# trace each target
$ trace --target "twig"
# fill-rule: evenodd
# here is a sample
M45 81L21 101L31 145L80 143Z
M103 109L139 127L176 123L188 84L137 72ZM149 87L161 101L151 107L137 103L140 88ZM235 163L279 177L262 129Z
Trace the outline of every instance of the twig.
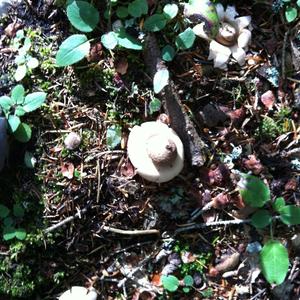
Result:
M289 34L289 30L285 32L283 43L282 52L282 75L285 80L286 78L286 51L287 39Z
M251 223L251 219L242 219L244 220L238 219L233 219L235 220L230 220L210 222L199 224L193 224L181 227L176 230L175 231L175 235L182 232L198 229L202 229L207 227L216 226L238 225L243 224L247 224ZM272 219L272 221L276 220L280 218L280 216L273 216Z
M156 229L142 230L124 230L115 228L108 226L102 226L103 229L110 232L125 235L145 235L156 234L160 234L160 231Z
M87 212L88 208L89 207L86 207L76 213L75 215L68 217L65 219L49 227L44 230L44 234L50 233L51 232L72 221L77 218L81 218L80 217Z
M205 212L211 209L212 207L213 201L211 201L205 205L200 209L193 212L191 217L189 221L190 222L192 222Z
M212 226L218 226L235 225L246 224L251 222L251 220L249 219L242 220L236 219L237 220L232 220L220 221L210 222L199 224L194 224L179 228L175 231L175 235L182 232L198 229L200 229Z

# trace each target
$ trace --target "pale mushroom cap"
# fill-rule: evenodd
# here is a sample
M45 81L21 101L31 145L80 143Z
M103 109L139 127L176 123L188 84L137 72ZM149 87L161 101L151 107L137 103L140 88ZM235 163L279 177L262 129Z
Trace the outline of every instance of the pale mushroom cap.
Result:
M128 143L128 147L127 145L129 159L136 169L138 174L144 178L150 181L159 183L169 181L178 175L182 170L184 163L184 154L183 145L180 139L175 132L165 124L153 121L144 123L139 126L134 126L129 134ZM159 157L162 149L168 139L169 140L176 145L176 156L172 162L160 165L154 164L148 153L152 150L148 147L153 147L153 152ZM159 144L159 140L161 140L161 144ZM151 145L148 141L152 141Z
M59 300L97 300L97 294L95 289L93 288L88 289L84 287L78 286L74 286L70 289L64 292L58 299Z

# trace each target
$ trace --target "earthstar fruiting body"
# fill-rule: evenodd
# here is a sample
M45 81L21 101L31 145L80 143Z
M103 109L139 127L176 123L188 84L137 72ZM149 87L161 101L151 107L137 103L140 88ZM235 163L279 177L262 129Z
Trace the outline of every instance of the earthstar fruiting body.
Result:
M73 286L68 290L63 293L58 299L59 300L97 300L97 294L95 289L93 288L87 288L79 286Z
M130 160L140 176L150 181L159 183L169 181L178 175L182 170L184 162L184 151L182 142L173 129L169 128L166 124L159 122L152 121L141 124L141 126L134 126L131 130L128 140L128 155Z
M209 53L208 59L214 60L214 67L226 70L227 68L227 63L231 55L235 58L239 65L243 66L245 62L246 52L251 39L251 16L246 16L238 17L238 14L234 6L227 6L226 11L222 4L218 3L215 7L219 22L220 22L218 32L215 36L209 35L205 28L205 23L200 20L199 24L195 25L193 28L194 33L198 36L207 40L210 42ZM185 16L191 20L193 20L193 15L200 15L203 9L201 5L193 6L189 4L185 6ZM198 0L199 4L202 1Z

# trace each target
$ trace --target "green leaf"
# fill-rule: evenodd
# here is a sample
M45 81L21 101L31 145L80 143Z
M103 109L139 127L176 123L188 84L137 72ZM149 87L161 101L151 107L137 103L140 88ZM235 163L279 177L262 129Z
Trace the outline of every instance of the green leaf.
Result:
M260 209L253 214L251 218L251 224L255 227L259 229L261 229L267 226L271 223L272 219L271 215L270 214L267 210L261 209Z
M8 120L8 122L10 126L12 132L14 133L18 128L21 122L19 117L14 115L9 115Z
M101 42L105 48L109 49L113 49L117 46L118 42L118 38L116 33L114 32L110 32L101 36Z
M27 70L27 69L26 65L19 65L17 68L16 73L15 71L14 77L16 81L20 81L26 76Z
M296 0L298 1L296 3L299 8L300 8L300 0Z
M11 226L6 226L8 227L4 227L3 232L3 239L6 241L10 240L14 238L15 238L16 234L15 232L15 228Z
M17 55L15 59L15 63L18 65L20 65L25 64L26 60L26 56L24 55Z
M89 54L90 47L90 43L85 35L76 34L67 38L60 46L58 51L56 55L56 61L57 65L61 67L71 65L79 61Z
M24 143L28 142L31 138L32 131L29 125L25 123L21 123L18 128L14 133L14 137L20 142Z
M19 117L20 117L26 114L26 112L23 108L22 106L17 106L15 109L15 115Z
M149 104L149 108L150 114L154 114L152 113L159 111L161 107L161 101L159 99L155 98L153 98Z
M131 35L127 34L124 28L121 28L116 34L118 41L118 45L128 49L137 50L142 50L142 44L137 40L133 37Z
M37 67L38 67L39 63L38 59L34 58L35 57L30 57L26 63L26 64L28 68L33 69Z
M153 79L154 91L155 93L159 93L167 84L168 86L169 76L169 71L166 69L161 69L156 72Z
M83 32L90 32L95 28L99 21L99 15L98 11L94 6L87 2L83 1L79 1L75 0L77 1L72 1L67 7L67 15L69 20L74 27L79 30Z
M128 6L128 13L132 16L137 18L143 15L148 13L148 5L147 0L133 0Z
M24 51L24 53L28 52L30 49L32 45L31 39L28 37L26 37L24 41L24 45L20 50L20 51Z
M166 45L162 50L162 59L166 61L172 61L176 53L175 49L170 45Z
M280 217L280 218L283 223L289 225L296 225L300 224L300 207L299 207L295 205L288 205L283 207L279 209Z
M286 6L285 12L285 16L288 23L289 21L289 23L294 21L297 17L297 9L293 7L289 6L287 8Z
M170 20L176 17L176 16L178 12L178 6L175 4L168 4L164 6L163 12L166 18Z
M121 137L122 131L120 126L118 125L111 125L111 126L107 128L106 139L107 145L109 149L113 149L119 145L121 141Z
M189 293L190 292L190 288L188 287L183 287L183 289L182 289L184 293Z
M27 112L31 112L41 107L42 105L45 101L47 94L43 92L33 92L35 93L28 94L25 98L23 106L23 109Z
M25 212L23 207L19 204L14 204L13 208L13 212L14 216L22 218L23 217Z
M6 218L9 214L9 210L5 205L1 205L0 203L0 218Z
M127 17L128 15L128 11L127 7L123 6L121 6L117 8L116 13L118 17L118 18L123 19Z
M8 112L10 109L14 104L14 102L10 97L6 96L2 96L1 98L0 96L0 107L6 112Z
M278 241L270 240L264 246L260 253L260 261L262 272L267 281L271 284L275 283L277 285L281 284L284 280L288 271L289 263L288 253L286 248Z
M238 184L240 188L240 193L242 197L246 204L252 207L262 207L266 202L270 200L270 191L268 187L264 183L261 179L255 176L246 174L242 174L242 178Z
M172 275L168 275L168 276L163 275L162 278L162 284L165 289L171 292L173 292L177 290L179 286L179 281L176 277Z
M14 220L10 217L6 217L3 221L4 226L7 227L12 227L14 223Z
M180 49L188 49L192 47L194 43L196 37L192 29L191 28L187 28L186 30L178 35L175 41L176 46Z
M190 275L186 275L183 279L185 286L189 286L189 287L193 286L194 282L193 277Z
M274 203L272 205L273 209L277 212L280 212L280 209L285 206L285 201L283 197L279 197L277 198L276 198Z
M20 240L24 240L26 237L26 232L24 228L16 228L15 231L15 237Z
M163 14L155 14L146 19L146 20L144 24L144 29L151 32L155 32L159 31L165 27L167 22L167 21Z
M24 99L25 91L23 85L19 84L20 85L16 85L13 89L11 93L11 98L14 103L15 104L19 104L23 103Z

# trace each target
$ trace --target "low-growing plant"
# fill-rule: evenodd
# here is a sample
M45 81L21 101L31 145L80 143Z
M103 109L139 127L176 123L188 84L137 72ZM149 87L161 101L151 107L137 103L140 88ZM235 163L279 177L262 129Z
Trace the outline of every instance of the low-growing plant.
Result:
M166 61L171 61L179 50L184 50L192 47L197 36L188 25L189 21L185 18L177 18L179 8L177 4L173 3L168 3L164 5L158 5L154 14L148 17L149 9L147 0L133 0L126 4L120 3L116 1L109 0L104 15L108 20L111 25L113 16L115 20L112 25L112 30L101 35L101 42L104 47L110 50L121 47L133 50L142 50L145 33L154 32L158 32L164 29L170 24L172 24L172 34L176 33L172 39L174 46L167 44L162 49L162 59ZM74 34L67 38L60 46L56 56L56 60L57 66L62 67L71 65L81 60L89 54L91 41L85 33L91 32L96 28L100 18L99 12L95 6L88 2L79 0L68 0L66 10L70 23L83 34ZM158 93L168 84L169 78L169 71L165 68L158 70L153 79L154 92ZM210 4L200 2L203 6L207 7L206 13L208 21L218 25L216 11L213 15ZM131 28L136 32L136 37L128 33ZM188 1L194 5L199 5L193 0ZM183 30L184 26L188 28Z
M286 205L284 198L280 197L276 198L271 205L271 209L276 215L272 215L269 210L263 208L267 203L271 201L271 194L268 186L259 178L255 176L246 174L242 174L241 179L239 183L240 193L245 203L251 207L258 208L251 218L251 224L258 229L262 229L270 225L270 233L271 239L266 242L260 253L260 263L263 275L270 284L281 284L284 280L288 271L289 263L288 251L284 245L278 240L274 239L273 234L273 227L275 220L279 219L283 223L290 226L300 224L300 207L293 205Z
M292 22L296 20L299 14L300 4L300 0L274 0L272 6L274 11L277 12L283 7L285 17L288 23Z
M15 63L17 64L17 68L15 72L14 77L16 81L20 81L25 77L28 72L29 71L37 67L38 67L39 63L38 59L32 56L31 53L32 41L30 37L25 36L24 31L25 30L21 30L17 31L16 36L13 41L13 49L18 53L16 57L15 58Z
M26 232L25 229L19 226L20 221L23 217L25 212L24 208L19 204L14 204L12 212L12 214L10 210L7 206L0 204L0 219L2 224L3 234L3 239L6 241L16 238L20 240L24 240L26 236Z
M47 94L43 92L36 92L25 95L25 90L23 85L19 84L12 89L10 96L4 96L0 97L0 106L8 122L11 131L16 139L21 142L27 142L30 140L32 131L31 132L31 128L28 124L21 122L20 118L26 114L35 110L39 108L44 103Z

